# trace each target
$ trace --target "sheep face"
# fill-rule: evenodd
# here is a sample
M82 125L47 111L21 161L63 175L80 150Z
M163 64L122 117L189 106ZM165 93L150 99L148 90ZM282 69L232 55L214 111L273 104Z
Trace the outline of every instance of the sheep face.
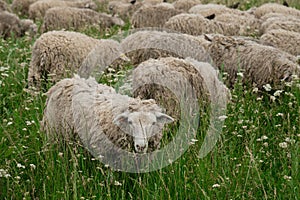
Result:
M126 112L119 115L114 119L114 123L127 133L131 134L133 136L134 148L137 153L146 153L148 149L148 140L153 136L161 132L163 127L165 123L169 123L174 121L175 120L171 117L165 114L158 112L146 112L141 111L137 112Z

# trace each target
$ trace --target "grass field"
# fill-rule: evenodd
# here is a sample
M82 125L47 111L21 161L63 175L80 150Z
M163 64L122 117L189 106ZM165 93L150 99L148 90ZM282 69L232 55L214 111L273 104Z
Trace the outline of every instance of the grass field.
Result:
M63 146L47 142L44 133L39 131L39 125L44 107L45 97L40 93L34 96L26 91L27 75L31 54L31 47L35 40L26 36L18 39L0 40L0 199L127 199L272 199L300 199L300 80L288 84L281 90L259 91L242 85L238 82L232 91L232 99L229 104L221 137L214 149L203 159L198 158L198 154L205 131L203 129L198 137L199 141L193 145L177 160L170 165L160 170L147 173L137 174L113 171L86 153L83 148L74 143L67 143ZM253 7L258 2L249 1Z

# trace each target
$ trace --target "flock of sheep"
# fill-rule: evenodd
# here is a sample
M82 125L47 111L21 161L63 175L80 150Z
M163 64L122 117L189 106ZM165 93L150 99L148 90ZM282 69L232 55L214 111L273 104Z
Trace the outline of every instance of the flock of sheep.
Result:
M188 94L181 94L179 89L187 85L192 86L193 91L190 98L195 98L200 102L220 102L225 94L230 95L229 88L233 87L239 72L243 72L243 82L262 89L265 84L270 84L280 88L283 81L291 81L295 76L300 74L299 58L300 52L300 10L274 3L269 3L244 11L217 4L201 4L200 0L177 0L173 2L158 0L115 1L103 0L14 0L11 6L1 1L0 22L0 34L5 38L12 36L20 37L27 33L34 35L38 30L36 22L42 22L40 29L41 36L34 42L28 77L28 86L39 90L43 88L42 83L49 80L56 84L47 92L47 100L41 127L49 134L62 133L67 138L74 137L69 133L74 133L84 138L82 142L91 148L99 147L107 138L120 148L141 153L150 152L159 149L164 124L180 120L180 99ZM133 97L118 93L111 87L96 82L91 76L94 70L101 70L109 65L117 71L126 61L134 65L132 81L135 85ZM116 26L123 27L128 19L133 28L141 28L156 27L156 30L145 29L137 30L119 41L111 39L96 39L79 32L86 28L93 27L100 31ZM152 82L167 79L170 87L177 91L176 95L168 89ZM218 78L218 69L228 73L228 82L225 86ZM28 16L30 19L21 19L17 16ZM108 13L102 13L98 11L100 7ZM81 75L70 78L75 72Z

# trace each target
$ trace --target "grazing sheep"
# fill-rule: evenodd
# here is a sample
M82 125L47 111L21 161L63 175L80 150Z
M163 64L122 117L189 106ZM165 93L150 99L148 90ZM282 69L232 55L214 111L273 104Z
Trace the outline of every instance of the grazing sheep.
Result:
M300 18L298 17L287 15L281 14L277 14L276 12L275 16L272 12L272 15L268 14L261 18L261 19L264 18L260 28L260 31L262 34L274 29L283 29L288 31L292 31L299 32L300 34Z
M254 11L255 16L258 18L260 18L265 15L269 13L281 13L287 15L292 15L296 17L300 17L300 11L294 8L288 7L285 6L280 4L274 3L268 3L261 5L262 6L256 8Z
M26 32L29 32L30 35L34 35L37 31L37 27L36 24L34 24L32 20L24 19L19 19L19 17L14 14L10 13L6 11L0 11L0 35L4 37L5 38L12 36L12 35L18 37L24 36Z
M165 3L161 3L161 4L154 5L150 5L146 4L141 7L133 14L131 19L131 23L134 28L153 27L162 27L169 18L178 14L182 13L182 11L176 9L170 4Z
M108 4L108 9L109 11L113 16L117 16L124 20L131 18L132 14L137 10L144 4L140 2L135 2L134 4L127 2L114 1L110 1Z
M132 74L133 94L135 97L156 99L155 100L166 109L166 113L176 119L180 119L182 115L193 112L197 112L200 110L193 110L200 106L194 103L200 104L202 106L206 106L210 103L209 98L210 94L203 78L206 74L197 69L192 63L180 58L168 57L156 59L150 59L141 63L134 69ZM188 108L182 113L182 107L184 107L182 100ZM210 65L206 63L205 66Z
M291 81L293 75L299 73L299 68L296 57L292 55L273 47L262 45L250 40L246 40L241 38L237 38L220 35L206 35L206 39L212 43L209 46L208 50L215 64L222 70L228 73L229 78L228 80L231 87L235 82L238 72L243 72L243 81L248 84L252 84L259 88L266 84L271 84L280 87L281 81Z
M45 15L41 31L45 32L53 30L62 30L60 29L78 31L83 30L88 27L94 27L99 30L104 30L111 27L115 25L124 26L124 21L118 18L109 16L109 15L103 13L99 13L95 11L88 9L84 9L72 7L53 7L55 8L48 9Z
M208 33L218 33L226 35L238 35L240 30L243 28L238 24L225 23L207 19L201 15L197 14L180 14L170 18L165 24L164 27L165 28L184 33L192 35L200 35Z
M12 10L18 15L21 16L29 16L29 6L35 2L39 0L13 0L12 4L11 5Z
M201 4L201 1L199 0L178 0L174 2L173 1L174 8L180 10L184 10L182 11L188 12L188 10L192 7L196 5Z
M240 14L226 13L216 15L214 19L212 19L222 23L229 23L238 25L240 27L238 35L246 35L259 34L259 30L261 25L261 20L257 19L254 15L251 15L245 12L241 12Z
M200 5L193 6L188 12L192 14L199 14L205 17L206 17L210 16L214 14L214 15L218 15L226 13L229 14L234 14L239 15L243 12L241 11L236 9L232 9L227 7L223 5L215 4L198 4Z
M36 2L35 2L29 6L29 18L35 20L42 20L47 10L54 7L72 7L83 8L87 8L95 10L97 9L97 5L91 0L81 0L71 1L53 0L40 0Z
M85 79L76 76L71 79L65 79L59 82L50 89L47 93L46 105L42 122L42 128L50 137L56 134L60 135L67 139L71 139L79 136L83 144L91 151L104 153L114 147L129 151L133 150L138 153L152 152L159 148L164 124L172 122L174 118L162 113L162 109L152 99L146 100L135 99L127 96L116 93L114 89L105 85L99 84L93 78Z
M260 39L260 42L264 44L273 46L289 53L296 56L299 55L300 55L300 32L296 32L288 31L280 29L274 29L276 30L271 30L262 35Z
M204 39L184 34L175 33L171 33L159 31L143 30L131 34L121 41L121 45L124 53L130 59L131 63L135 66L142 62L152 58L166 57L170 56L182 58L191 57L200 61L206 62L210 62L210 58L204 47L206 45L207 41Z
M52 81L54 82L68 76L73 74L77 70L78 70L81 64L91 50L92 50L99 44L103 41L92 38L80 33L67 31L52 31L43 34L37 39L32 48L32 55L29 69L28 78L28 82L29 86L34 86L38 89L40 89L42 81L46 81L51 77Z
M0 11L7 11L11 12L11 8L10 5L8 5L5 1L1 0L0 1Z

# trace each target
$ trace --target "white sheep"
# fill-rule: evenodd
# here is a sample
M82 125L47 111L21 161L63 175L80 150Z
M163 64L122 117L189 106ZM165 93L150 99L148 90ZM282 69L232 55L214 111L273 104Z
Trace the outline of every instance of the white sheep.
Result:
M32 48L32 53L30 65L28 75L28 82L29 86L33 86L40 90L41 84L45 81L50 81L55 82L65 77L68 77L78 70L83 62L91 51L99 45L103 47L103 51L102 52L104 57L108 57L112 55L111 53L112 49L110 48L116 47L116 43L114 41L102 39L103 40L98 40L77 32L65 31L51 31L41 35L40 38L37 39Z
M108 11L114 16L120 17L122 19L126 20L130 18L131 18L132 14L137 10L144 4L140 2L135 2L134 4L129 2L117 1L110 1L108 4Z
M35 2L39 0L13 0L12 4L11 5L12 10L18 15L21 16L29 16L29 6Z
M175 8L175 9L182 10L186 12L188 12L188 10L192 7L196 5L201 4L201 1L199 0L175 0L177 1L173 2L173 4Z
M182 11L175 9L173 5L172 4L164 3L160 3L162 4L150 5L146 4L141 7L133 14L131 19L131 23L134 28L155 27L162 27L169 18L178 14L182 13Z
M102 153L109 150L115 146L124 150L140 153L151 152L157 150L160 146L160 141L162 137L162 131L164 124L172 122L173 118L163 113L161 108L156 104L154 100L140 100L116 93L114 89L105 85L99 84L92 78L87 79L83 79L77 76L71 79L65 79L59 82L50 89L47 93L46 105L42 122L42 129L51 137L59 135L66 139L73 139L75 135L80 137L82 143L93 152L97 151Z
M300 32L287 31L287 30L280 29L276 29L274 30L270 30L264 34L260 37L260 42L264 44L273 46L289 53L296 56L299 55L300 55Z
M279 13L287 15L292 15L296 17L300 17L300 11L294 8L288 7L285 6L280 4L274 3L267 3L257 7L254 11L254 13L256 17L260 18L267 14L272 13Z
M41 30L43 32L54 30L62 30L60 29L68 30L79 31L89 27L94 27L98 30L104 30L111 27L115 25L124 26L124 21L116 17L113 17L107 14L103 13L99 13L93 10L89 9L78 8L72 7L55 7L47 10L46 14L45 14Z
M299 32L300 34L300 18L295 16L277 13L269 13L271 14L267 14L261 18L262 23L260 29L260 31L262 34L274 29L283 29L288 31L292 31Z
M80 0L72 1L52 0L39 0L39 1L32 3L29 7L29 18L35 20L42 20L47 10L54 7L70 7L87 8L95 10L97 9L97 5L91 0Z
M0 11L0 35L4 37L5 38L9 37L13 35L17 37L19 37L24 36L27 31L31 36L35 34L37 31L37 26L32 20L24 19L19 19L19 17L14 14L11 13L6 11Z
M294 74L299 74L299 68L296 57L292 55L273 47L259 44L251 40L236 37L232 37L220 35L206 35L206 39L212 43L208 46L208 51L214 62L220 69L227 73L229 77L228 80L230 86L233 86L237 77L238 72L243 73L243 83L250 84L259 88L266 84L270 84L280 87L283 81L291 81Z
M208 19L198 14L189 14L183 13L185 14L179 14L170 18L165 24L164 27L165 28L183 33L184 33L192 35L200 35L208 33L218 33L226 35L238 35L241 29L241 27L239 24L231 23L218 22L218 21Z
M150 30L141 30L131 34L121 41L121 45L124 53L130 59L131 63L135 66L142 62L147 60L150 58L154 58L173 56L173 57L184 58L190 57L204 62L209 62L210 58L204 47L208 43L204 38L196 37L190 35L177 33L170 33L162 31Z
M199 14L205 17L206 17L210 16L214 14L214 15L218 15L226 13L231 14L236 14L238 15L242 13L242 11L236 9L232 9L225 6L226 5L216 4L201 4L193 6L189 9L188 13L195 14Z
M6 11L11 12L11 7L6 1L0 0L0 11Z

